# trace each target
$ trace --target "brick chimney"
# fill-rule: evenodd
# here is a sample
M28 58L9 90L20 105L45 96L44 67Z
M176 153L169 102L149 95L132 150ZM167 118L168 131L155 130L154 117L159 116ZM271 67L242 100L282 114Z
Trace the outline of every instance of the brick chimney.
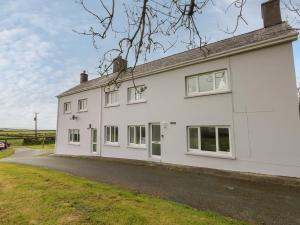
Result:
M80 84L84 83L88 81L88 73L87 75L85 69L80 75Z
M126 70L127 68L127 60L124 59L120 56L118 57L115 59L114 58L113 65L113 73L117 72L121 72Z
M264 28L265 28L276 25L282 23L280 7L280 0L269 0L266 2L262 3L261 8L262 12L262 16L264 24Z

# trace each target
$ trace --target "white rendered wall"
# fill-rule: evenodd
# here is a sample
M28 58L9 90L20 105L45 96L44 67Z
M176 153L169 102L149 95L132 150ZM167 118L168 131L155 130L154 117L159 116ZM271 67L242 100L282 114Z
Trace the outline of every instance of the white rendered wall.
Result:
M101 141L101 156L145 160L152 160L149 151L149 123L156 122L167 122L167 128L162 128L163 137L161 145L162 156L160 162L212 168L249 172L300 177L300 122L296 94L296 82L291 44L280 45L186 67L134 80L137 85L144 85L148 87L145 93L147 102L138 104L127 105L127 88L133 86L131 81L123 82L119 89L119 106L102 108ZM90 134L85 132L81 131L81 147L67 145L67 129L80 127L82 131L90 123L100 128L100 110L101 106L100 95L103 90L97 89L66 97L60 99L57 150L58 154L90 155ZM223 125L230 126L233 159L228 159L187 154L187 128L191 125ZM185 98L185 77L190 75L227 68L230 81L231 92L222 94ZM75 101L86 96L89 100L89 112L81 115L81 119L76 122L68 120L61 112L63 102L70 100ZM128 125L146 125L146 148L142 149L128 147ZM114 125L119 127L119 138L120 146L105 146L103 133L105 125ZM101 99L104 103L104 94ZM177 122L171 125L170 122Z
M100 118L101 104L100 89L94 89L87 91L83 92L69 96L66 96L59 99L58 122L57 134L56 147L55 154L78 155L91 155L91 130L87 128L89 128L89 124L91 124L92 128L97 128L98 132L98 146L98 153L100 149L100 139L99 128L100 124L99 122ZM80 129L80 145L68 144L68 129ZM78 112L78 100L86 98L88 99L88 112ZM71 102L71 114L63 114L63 104L66 102ZM78 120L71 120L72 115L78 116Z

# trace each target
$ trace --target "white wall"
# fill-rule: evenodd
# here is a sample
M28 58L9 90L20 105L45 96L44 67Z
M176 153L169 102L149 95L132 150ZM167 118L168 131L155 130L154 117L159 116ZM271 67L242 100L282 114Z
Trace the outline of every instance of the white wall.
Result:
M149 152L149 123L167 121L167 128L162 130L164 137L162 141L162 162L203 167L278 175L295 176L300 177L300 121L297 107L296 84L291 44L280 45L186 67L152 76L136 79L136 85L144 85L148 87L145 93L147 102L138 104L127 105L127 88L132 86L132 81L123 82L119 90L119 106L102 109L101 142L101 156L147 160L151 160ZM225 125L231 128L231 142L234 160L214 157L191 155L187 154L187 127L191 125ZM100 125L100 89L61 98L60 107L63 101L70 99L74 100L86 95L93 104L93 108L87 112L79 122L70 121L59 113L59 131L57 152L64 154L90 154L90 139L87 134L82 134L81 138L82 142L80 147L68 146L66 138L63 138L68 128L75 128L79 126L83 129L90 123ZM227 68L230 80L231 92L223 94L185 98L185 77L190 75ZM145 125L147 148L143 149L131 148L127 146L128 140L127 131L128 125ZM119 127L119 138L120 146L105 146L103 133L105 125L115 125ZM104 94L101 99L104 103ZM170 122L177 122L171 125Z
M91 130L87 129L91 123L92 128L98 128L98 151L100 150L100 146L99 137L100 137L99 130L100 125L99 120L100 120L101 102L101 93L99 88L91 90L69 96L66 96L59 99L58 122L56 148L55 154L78 155L91 155ZM78 145L68 144L68 129L80 129L80 144ZM78 112L78 100L86 98L88 99L88 112ZM63 104L66 102L71 102L71 114L63 114ZM72 115L78 116L78 120L71 120Z

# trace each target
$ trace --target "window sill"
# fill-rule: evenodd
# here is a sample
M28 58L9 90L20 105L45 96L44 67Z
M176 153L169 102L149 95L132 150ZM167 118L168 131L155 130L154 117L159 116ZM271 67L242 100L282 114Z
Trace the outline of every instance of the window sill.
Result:
M77 113L81 113L88 112L88 110L80 110L82 111L78 111Z
M129 102L125 105L131 105L136 104L145 103L148 101L146 100L138 100L140 101L135 101Z
M80 146L80 143L72 142L67 143L70 145L79 146Z
M183 98L190 98L204 96L214 95L221 94L231 93L233 91L229 90L224 90L220 91L213 91L209 92L197 93L189 95L187 95Z
M71 112L64 112L64 114L71 114Z
M116 147L120 147L120 144L118 143L105 143L104 146Z
M225 154L210 152L202 152L194 150L195 151L191 150L185 153L185 155L187 155L201 156L210 157L219 158L230 159L234 160L237 158L235 157L230 153L226 154Z
M117 107L121 105L118 103L119 104L115 104L105 105L104 108Z
M127 148L139 149L143 149L146 150L146 148L147 150L146 145L128 145Z

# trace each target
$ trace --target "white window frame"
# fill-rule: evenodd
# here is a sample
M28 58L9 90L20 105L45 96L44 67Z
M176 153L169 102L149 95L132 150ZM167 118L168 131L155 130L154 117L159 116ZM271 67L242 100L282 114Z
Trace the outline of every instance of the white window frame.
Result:
M185 80L186 86L186 96L195 96L211 94L227 92L230 91L229 82L229 78L227 69L222 69L224 70L219 70L211 72L203 73L195 75L187 76ZM209 91L200 91L199 88L200 86L199 81L200 83L199 78L200 76L204 76L207 75L212 75L213 77L213 89ZM224 72L225 77L226 81L226 87L221 89L218 89L216 86L216 75L221 72ZM189 92L189 79L197 77L197 82L196 84L198 91L194 92Z
M105 106L109 107L110 106L118 106L119 104L119 97L118 90L114 90L114 91L105 92ZM116 96L116 100L117 98L116 102L112 102L113 97L112 99L112 97L114 93Z
M133 87L129 87L127 91L127 98L128 104L138 103L145 102L146 102L145 94L145 85L138 85L140 86ZM131 93L133 89L134 91L134 99L131 99ZM137 89L141 89L139 88L143 88L144 90L140 93L138 93Z
M104 135L105 139L104 140L106 145L110 145L119 146L119 130L118 126L116 126L108 125L104 127L104 133L105 131ZM118 139L113 140L111 139L112 137L112 130L114 133L114 137L116 137L116 129L118 133ZM107 140L107 129L109 129L110 136L109 140Z
M68 132L68 143L74 145L80 145L80 129L69 129ZM76 141L75 139L75 135L77 134L78 136L76 137L78 137Z
M231 131L231 127L229 126L210 126L205 125L201 126L188 126L187 129L187 152L192 154L208 156L214 156L218 157L218 156L226 158L233 158L232 139ZM216 142L216 151L206 151L205 149L201 149L201 127L206 127L215 128ZM219 140L218 129L221 129L219 128L224 128L228 129L229 137L229 152L221 151L219 149ZM198 130L198 149L191 149L190 146L190 128L197 128Z
M146 148L146 138L147 137L146 130L146 126L144 125L129 125L127 131L128 129L128 145L129 147L140 148ZM139 129L140 137L139 136L140 140L140 143L137 144L136 141L136 129ZM134 131L133 135L134 139L132 144L130 141L130 128L133 128L133 133ZM142 129L143 127L145 131L144 143L142 143Z
M86 97L85 99L79 99L78 102L78 112L86 112L87 110L88 101ZM82 103L86 103L82 105L83 107L84 108L80 108L81 104Z
M71 102L65 102L63 106L64 115L65 114L70 114L71 112Z

